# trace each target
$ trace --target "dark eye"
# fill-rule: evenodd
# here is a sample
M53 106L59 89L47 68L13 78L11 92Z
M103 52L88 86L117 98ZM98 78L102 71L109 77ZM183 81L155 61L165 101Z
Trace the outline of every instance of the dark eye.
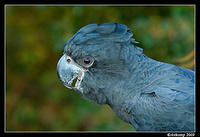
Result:
M91 57L89 56L85 56L87 57L82 58L80 62L81 65L85 67L89 67L93 65L94 61L95 60Z
M85 58L84 61L85 64L90 64L91 63L91 59L89 58Z

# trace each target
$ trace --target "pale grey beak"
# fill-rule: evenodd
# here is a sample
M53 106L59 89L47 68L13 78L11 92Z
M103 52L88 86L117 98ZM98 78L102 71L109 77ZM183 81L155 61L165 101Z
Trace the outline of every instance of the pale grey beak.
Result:
M73 59L72 59L68 56L67 55L63 55L58 62L57 67L57 73L60 80L66 87L72 89L76 90L80 88L80 84L84 75L83 70L83 69L74 62ZM77 78L77 81L75 87L72 86L72 83L75 78Z

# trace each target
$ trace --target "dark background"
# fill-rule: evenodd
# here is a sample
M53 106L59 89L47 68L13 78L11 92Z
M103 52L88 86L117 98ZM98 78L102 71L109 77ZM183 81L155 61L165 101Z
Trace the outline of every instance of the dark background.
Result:
M97 105L91 101L83 99L80 94L66 88L58 79L56 71L56 66L59 59L62 55L62 50L65 43L72 35L82 27L88 24L94 23L115 22L127 25L132 30L134 39L139 42L138 46L144 49L144 54L156 60L173 64L191 69L194 69L194 42L195 34L194 30L195 24L195 7L191 5L148 6L111 6L101 5L83 6L85 5L77 6L70 5L62 6L56 6L50 5L46 6L36 5L5 5L5 30L6 42L5 46L6 50L6 68L5 109L5 121L6 131L98 131L134 131L133 127L119 119L107 105L103 106Z

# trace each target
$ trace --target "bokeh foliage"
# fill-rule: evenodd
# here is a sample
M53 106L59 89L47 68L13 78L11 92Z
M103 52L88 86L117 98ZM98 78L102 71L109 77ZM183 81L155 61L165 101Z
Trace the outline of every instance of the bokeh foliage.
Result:
M138 46L143 48L146 55L156 60L170 63L186 67L190 69L194 69L194 55L192 56L194 52L194 29L195 25L194 14L194 6L190 5L172 6L123 6L111 5L113 6L99 5L63 5L56 6L50 5L5 5L5 13L6 55L6 117L6 131L80 131L84 130L93 131L134 131L133 127L119 119L108 106L100 106L90 101L83 99L80 94L68 89L62 85L57 76L56 67L58 61L62 54L62 49L66 41L77 31L82 27L88 24L94 23L115 22L125 24L132 29L133 37L139 42ZM190 63L184 66L185 61Z

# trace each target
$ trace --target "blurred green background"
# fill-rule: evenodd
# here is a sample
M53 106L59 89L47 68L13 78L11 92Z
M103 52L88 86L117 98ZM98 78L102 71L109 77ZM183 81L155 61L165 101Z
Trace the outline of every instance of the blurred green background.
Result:
M133 37L139 42L138 46L143 48L146 55L156 60L173 64L191 69L194 69L194 29L195 25L194 14L194 6L127 6L108 6L104 5L82 6L75 5L55 6L51 5L47 6L35 5L37 6L27 5L5 5L5 13L6 55L6 121L6 131L134 131L133 127L119 119L107 105L103 106L97 105L91 101L83 99L81 95L64 87L57 77L56 66L59 59L62 55L62 49L66 41L77 31L82 27L88 24L94 23L115 22L124 24L131 28L134 34Z

